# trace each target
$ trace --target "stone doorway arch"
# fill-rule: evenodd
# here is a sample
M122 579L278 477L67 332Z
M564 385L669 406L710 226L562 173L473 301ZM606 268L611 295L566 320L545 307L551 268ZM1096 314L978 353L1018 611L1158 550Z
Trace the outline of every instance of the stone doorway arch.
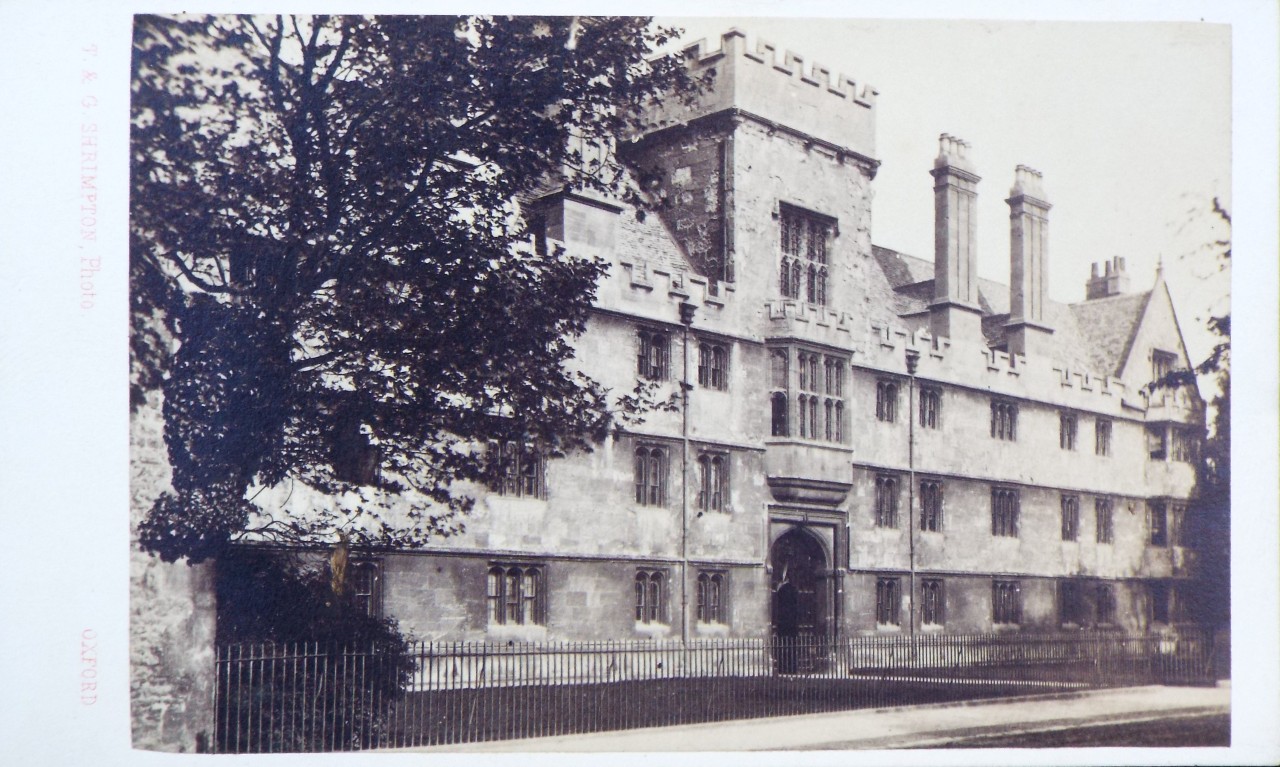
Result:
M812 669L810 661L828 635L830 589L829 566L827 552L818 537L803 527L795 527L777 539L770 549L771 577L771 630L776 649L775 660L780 673L803 673Z

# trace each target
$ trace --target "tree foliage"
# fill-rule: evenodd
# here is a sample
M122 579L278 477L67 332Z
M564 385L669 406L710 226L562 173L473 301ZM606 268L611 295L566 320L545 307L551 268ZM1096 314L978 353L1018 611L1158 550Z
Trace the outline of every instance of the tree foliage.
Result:
M551 456L587 448L606 433L611 419L606 391L571 367L572 339L583 331L603 263L562 252L538 254L520 246L528 236L515 202L552 182L595 191L619 191L617 167L584 148L605 147L627 130L638 105L659 93L691 93L688 71L673 58L647 58L672 35L638 18L250 16L190 17L140 16L135 20L132 95L131 256L134 391L162 384L173 491L159 499L140 528L141 545L167 559L204 560L245 534L291 542L324 541L345 530L355 544L412 545L456 530L472 499L454 491L460 480L491 480L496 464L467 447L482 440L520 440ZM296 481L330 495L367 490L355 512L319 508L308 518L268 515L251 503L253 489ZM391 505L407 510L409 525L386 521Z
M1216 375L1219 390L1213 400L1213 423L1204 448L1199 469L1197 508L1198 527L1194 531L1200 552L1200 575L1198 620L1213 625L1230 625L1230 531L1231 509L1231 316L1229 311L1208 318L1207 325L1218 339L1209 355L1197 367L1199 373ZM1212 205L1215 216L1227 227L1228 235L1217 239L1213 244L1219 269L1229 269L1231 254L1230 229L1231 215L1215 197Z
M1190 515L1182 536L1196 548L1199 560L1197 580L1190 595L1190 617L1205 624L1226 626L1230 621L1231 422L1231 313L1226 311L1206 317L1206 326L1216 337L1216 342L1206 357L1188 370L1175 370L1148 385L1147 391L1184 386L1194 387L1201 375L1216 378L1217 392L1211 402L1213 414L1197 469L1194 513ZM1211 203L1211 215L1226 233L1208 240L1203 249L1214 262L1214 271L1228 271L1231 261L1231 214L1216 196Z
M222 710L228 719L217 731L220 752L236 752L240 733L258 732L251 742L264 752L324 751L339 747L369 748L384 740L390 726L389 715L411 680L415 666L413 650L394 620L378 618L357 600L351 584L347 584L323 558L295 551L281 551L245 546L220 555L216 569L217 639L225 658ZM272 710L290 715L260 717L264 701L270 701ZM316 671L318 657L324 657L329 674ZM346 557L346 546L341 544L335 553Z

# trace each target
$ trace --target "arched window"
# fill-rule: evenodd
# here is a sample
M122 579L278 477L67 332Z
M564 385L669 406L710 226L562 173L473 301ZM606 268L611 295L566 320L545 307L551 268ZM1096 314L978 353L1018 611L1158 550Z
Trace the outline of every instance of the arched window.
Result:
M711 387L722 391L727 388L728 381L727 377L728 365L728 351L723 345L713 345L712 350L711 381Z
M1017 413L1017 405L1011 402L999 401L992 401L991 406L991 437L1007 441L1016 441Z
M698 384L703 387L719 390L727 390L728 376L727 378L728 352L724 345L705 341L699 344L698 369Z
M992 535L1000 537L1018 537L1018 521L1020 505L1020 495L1017 489L992 488Z
M921 481L920 486L921 505L920 530L930 532L939 532L942 528L942 484L937 481Z
M665 332L646 329L638 330L637 373L641 378L652 380L665 380L668 376L668 366L670 342L669 336Z
M1020 623L1022 614L1021 603L1020 582L1016 581L1004 581L998 580L993 582L992 603L992 623L999 625L1011 625Z
M532 446L524 445L514 441L502 442L493 441L488 443L487 450L490 456L496 457L498 462L497 475L492 481L491 488L494 492L504 495L517 497L540 498L545 497L545 461L543 455Z
M524 565L516 566L494 565L488 570L487 579L488 620L492 624L530 625L543 623L542 584L543 571L541 567Z
M899 483L896 477L889 475L878 475L876 479L876 490L875 523L877 527L890 528L896 528L898 524Z
M921 427L935 429L939 427L941 396L940 390L930 387L922 387L919 394L919 422Z
M704 453L697 458L700 478L698 500L698 507L705 511L723 511L727 509L728 491L728 459L725 454Z
M1079 522L1079 497L1071 494L1063 494L1060 499L1061 511L1061 541L1074 541L1078 540Z
M896 409L898 398L898 387L895 382L884 380L877 382L876 416L879 421L891 423L896 421Z
M635 621L643 623L665 623L665 573L661 571L645 570L639 570L635 578Z
M651 446L641 446L635 452L635 475L636 503L644 505L665 505L666 454L664 448Z
M712 623L723 624L727 623L727 612L725 600L726 573L722 571L714 571L704 570L699 572L697 579L696 610L697 621L701 623Z

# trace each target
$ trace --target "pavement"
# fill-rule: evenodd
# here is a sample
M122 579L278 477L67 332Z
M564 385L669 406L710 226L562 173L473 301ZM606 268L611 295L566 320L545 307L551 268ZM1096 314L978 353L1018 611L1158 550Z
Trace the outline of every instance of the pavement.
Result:
M395 751L467 753L564 752L769 751L773 750L929 748L968 738L1040 732L1104 724L1121 724L1230 713L1230 686L1221 682L1215 687L1173 687L1153 686L1042 695L958 703L937 704L675 726L541 738L401 749Z

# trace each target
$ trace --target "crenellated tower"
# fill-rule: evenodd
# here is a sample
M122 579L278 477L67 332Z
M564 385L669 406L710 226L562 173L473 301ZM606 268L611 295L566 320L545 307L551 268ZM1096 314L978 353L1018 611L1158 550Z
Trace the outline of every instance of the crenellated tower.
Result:
M788 299L824 317L860 300L859 262L870 255L870 182L879 164L875 157L875 88L761 40L751 41L737 28L723 34L716 49L699 40L682 51L694 76L710 78L710 86L687 105L676 98L655 102L642 117L641 131L621 152L696 274L706 277L714 292L732 291L741 307L753 307ZM788 246L805 252L781 253Z

